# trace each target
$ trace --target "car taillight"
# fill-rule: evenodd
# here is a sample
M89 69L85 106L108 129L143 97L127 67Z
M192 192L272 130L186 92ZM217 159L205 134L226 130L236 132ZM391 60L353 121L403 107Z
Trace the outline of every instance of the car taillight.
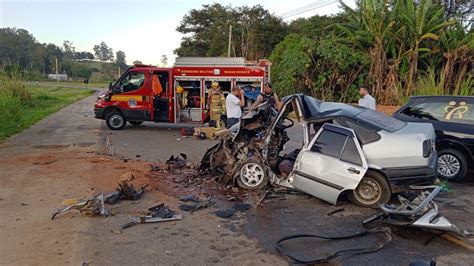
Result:
M432 147L432 140L430 139L428 139L423 142L423 157L427 158L428 157L431 155Z

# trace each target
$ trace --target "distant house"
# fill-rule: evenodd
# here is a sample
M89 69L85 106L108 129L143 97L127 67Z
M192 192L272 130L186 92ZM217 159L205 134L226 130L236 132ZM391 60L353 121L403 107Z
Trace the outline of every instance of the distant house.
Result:
M67 74L49 74L48 77L49 80L68 80L68 78Z

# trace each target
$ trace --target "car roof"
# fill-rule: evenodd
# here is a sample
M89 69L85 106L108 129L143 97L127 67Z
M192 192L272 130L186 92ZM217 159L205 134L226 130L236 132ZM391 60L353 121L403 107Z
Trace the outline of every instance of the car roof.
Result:
M446 95L442 96L412 96L411 95L410 100L429 99L467 99L474 100L474 96L457 96L449 95Z
M296 94L288 96L283 99L286 102L291 100L297 98L302 106L304 119L308 120L327 117L337 116L341 116L352 117L357 115L361 113L366 110L366 108L358 106L343 103L331 102L326 102L322 101L310 96L301 94Z

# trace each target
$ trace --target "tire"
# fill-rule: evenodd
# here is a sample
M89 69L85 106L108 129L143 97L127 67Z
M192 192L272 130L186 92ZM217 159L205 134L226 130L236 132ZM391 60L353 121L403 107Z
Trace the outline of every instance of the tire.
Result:
M378 208L379 204L387 204L391 197L391 189L389 184L385 177L381 174L377 172L368 170L358 185L357 188L349 192L348 197L351 202L359 206L363 207Z
M127 121L132 125L137 126L142 124L144 122L142 121Z
M119 130L123 129L126 125L127 121L126 119L120 112L116 111L112 111L106 115L106 123L108 128L112 130Z
M264 166L256 159L251 158L246 160L239 169L236 174L237 184L242 188L250 190L256 190L261 189L267 185L269 178Z
M457 150L451 149L442 149L438 154L438 175L442 178L449 181L460 181L465 178L468 172L468 165L467 160L463 154Z

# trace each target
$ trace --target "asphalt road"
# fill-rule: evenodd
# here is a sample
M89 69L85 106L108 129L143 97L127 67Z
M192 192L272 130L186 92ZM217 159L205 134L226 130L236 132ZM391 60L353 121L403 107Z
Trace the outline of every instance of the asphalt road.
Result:
M90 219L84 224L86 217L66 217L48 225L47 215L37 222L43 223L38 228L48 231L57 226L72 227L74 262L79 261L110 265L142 264L148 265L191 264L242 264L246 265L265 264L286 264L274 249L276 240L289 234L307 233L336 236L364 230L361 221L376 211L369 209L359 208L343 201L337 207L305 195L284 195L265 202L263 206L253 208L240 218L228 220L217 219L213 213L215 209L205 210L185 215L182 222L152 226L138 226L118 235L110 232L110 228L117 228L129 219L125 214L105 219ZM93 118L92 108L94 95L59 111L27 130L8 139L1 145L0 158L5 161L11 157L56 148L89 147L121 159L132 159L137 164L165 160L172 154L186 153L192 162L198 162L204 151L214 142L181 137L177 128L148 122L136 127L128 125L123 131L112 131L107 129L104 122ZM9 223L25 213L17 213L19 202L11 199L25 195L17 193L28 193L28 202L35 202L34 195L40 195L49 183L47 176L53 174L60 176L67 173L68 177L61 186L53 182L54 195L49 196L53 204L68 195L81 195L88 186L75 184L75 175L87 179L96 178L98 183L103 182L102 170L98 164L93 168L73 164L67 167L67 157L65 161L66 168L56 168L53 163L43 179L39 179L28 191L28 179L32 173L42 174L33 168L22 166L21 172L7 163L3 165L9 175L0 175L5 187L0 190L8 199L0 201L3 216L0 220L0 233L14 239L19 247L37 232L23 233L21 240L5 231ZM416 259L428 260L434 257L443 264L468 265L474 258L472 252L438 237L424 245L434 234L417 229L392 227L393 239L381 252L338 259L338 263L350 265L405 265ZM461 228L473 229L474 210L473 181L460 184L450 184L454 192L441 194L439 198L441 213ZM366 237L353 241L342 241L331 244L326 241L307 241L295 243L290 247L298 256L309 258L331 253L343 248L369 246L380 239L376 237ZM149 206L157 201L168 203L175 208L179 202L169 194L163 193L164 189L181 189L176 185L166 188L163 184L159 192L151 192L140 202L123 206L131 211ZM290 131L291 142L288 148L297 147L302 141L298 128L294 127ZM111 170L118 172L128 164L119 161ZM24 223L9 230L29 228L28 218ZM77 162L91 150L79 150ZM16 179L21 180L21 187L17 188L12 185ZM82 224L80 228L71 226L77 222ZM20 248L14 248L11 252L25 251ZM327 214L338 209L342 210L332 215ZM62 256L61 252L54 253L50 256ZM35 213L34 217L40 217L45 214ZM41 237L33 243L41 244ZM27 254L14 254L20 257ZM54 237L54 230L49 234Z
M290 196L282 200L269 201L263 208L259 208L248 215L248 221L242 228L247 235L258 239L264 248L271 252L275 252L274 244L279 238L289 234L302 233L308 233L330 235L348 234L366 229L360 224L362 220L373 214L374 210L359 208L343 200L340 206L333 206L309 196ZM109 131L102 122L102 129L108 133L116 156L121 156L125 158L140 158L147 161L166 160L171 154L186 153L192 162L198 162L206 149L213 145L216 141L202 140L183 137L179 134L178 127L144 122L141 126L128 125L123 131ZM378 253L348 258L343 261L348 264L378 264L393 265L408 264L411 260L437 258L442 262L448 262L454 257L459 263L474 257L467 256L468 252L444 240L436 240L425 246L424 242L430 238L432 234L417 229L401 228L392 228L394 239L385 249ZM450 214L449 219L463 228L474 229L472 222L474 215L474 210L470 207L474 200L470 193L474 187L471 176L470 181L460 184L451 184L455 192L441 195L448 209L441 209L443 214ZM288 132L290 140L287 144L284 152L289 152L301 146L303 140L301 125L295 124ZM314 249L322 243L305 242L306 246L296 252L304 257L319 254ZM372 243L377 239L369 238L352 242L342 243L334 247L349 247L355 245ZM343 212L330 216L325 214L337 208L344 208ZM464 200L465 205L459 206L456 198Z

